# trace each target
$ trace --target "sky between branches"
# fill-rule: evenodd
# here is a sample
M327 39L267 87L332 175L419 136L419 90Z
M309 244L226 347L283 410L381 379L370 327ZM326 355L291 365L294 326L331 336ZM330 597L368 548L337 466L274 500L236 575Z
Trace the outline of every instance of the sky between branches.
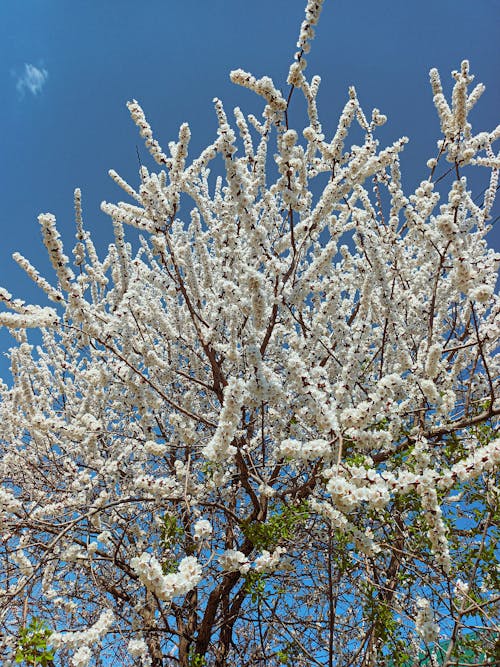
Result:
M229 70L241 67L257 76L270 75L283 91L303 15L305 0L145 0L140 3L135 0L1 0L0 5L1 108L0 121L2 127L0 283L17 297L36 302L44 299L10 257L16 249L29 258L43 274L52 277L36 218L41 211L55 213L69 254L74 241L73 189L81 186L86 225L102 249L112 240L111 224L99 208L100 202L123 200L123 194L106 174L113 167L134 186L138 182L136 144L145 163L151 165L125 106L126 100L139 99L162 146L177 138L179 124L186 120L191 126L190 156L195 156L215 137L216 119L212 103L214 95L222 99L228 112L236 105L259 114L262 110L261 99L229 82ZM452 89L450 70L459 68L462 58L470 59L472 74L488 88L471 116L475 131L490 130L498 123L500 54L500 10L497 0L421 0L415 3L398 0L326 0L308 62L307 77L317 73L323 78L318 101L320 114L327 140L334 131L350 85L354 84L366 112L376 105L389 119L377 135L383 145L405 134L411 139L401 158L407 191L428 175L425 161L434 155L439 128L428 81L429 67L438 67L447 93ZM500 251L500 220L490 237L490 244ZM0 331L0 351L10 344L10 336ZM487 184L472 184L477 194Z

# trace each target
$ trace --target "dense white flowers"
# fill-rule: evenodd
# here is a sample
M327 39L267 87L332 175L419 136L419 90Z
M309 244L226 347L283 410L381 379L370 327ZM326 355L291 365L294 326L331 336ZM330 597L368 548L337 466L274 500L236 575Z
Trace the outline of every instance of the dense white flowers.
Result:
M405 194L399 158L407 137L381 148L376 133L387 117L377 108L366 114L351 86L338 122L323 128L317 103L320 78L305 76L306 58L323 3L309 0L285 92L270 79L234 69L230 79L263 97L262 118L234 109L234 121L219 98L214 100L217 133L200 155L188 159L191 130L185 122L164 152L136 100L128 108L159 170L142 165L134 188L112 169L109 175L131 201L101 204L111 220L114 239L101 257L84 225L80 190L74 191L76 244L66 255L53 214L40 215L43 237L55 274L53 284L19 253L13 257L56 307L28 305L0 288L0 324L13 332L9 383L0 383L0 618L0 661L13 660L22 638L20 619L39 618L51 625L50 645L73 667L105 661L116 643L116 660L148 667L169 658L180 665L220 662L235 664L290 659L299 667L324 661L325 636L340 664L379 664L407 638L412 660L419 658L419 645L455 637L455 628L479 628L491 640L498 611L492 572L492 518L498 510L500 340L500 300L495 292L500 256L486 246L498 181L499 160L493 145L500 137L500 128L474 134L468 116L484 88L469 90L472 79L467 61L453 74L454 89L448 101L436 69L429 75L443 135L415 192ZM304 98L305 127L291 127L301 113L288 113L293 94ZM471 189L474 169L486 173L484 198ZM127 226L141 231L129 239Z
M286 549L282 547L278 547L271 553L267 550L263 550L261 555L255 559L254 564L255 571L263 573L264 572L272 572L278 568L282 554L286 552Z
M18 567L20 571L23 575L30 576L33 572L33 566L30 560L26 555L22 549L18 549L20 550L14 552L11 557L12 562Z
M131 639L127 645L127 649L130 655L141 660L140 664L144 667L151 667L152 661L149 652L147 644L143 639Z
M90 660L91 653L88 647L97 644L102 637L109 631L115 620L114 613L108 609L101 613L96 622L87 629L82 631L66 632L53 632L50 637L50 643L56 649L61 646L66 646L70 648L82 648L81 652L77 651L74 655L77 656L76 660L82 660L80 664L84 665L88 664L84 660Z
M0 487L0 517L3 512L10 512L21 509L21 502L17 499L13 493L4 487Z
M45 214L40 214L38 218L42 231L44 243L46 247L53 267L63 290L69 291L71 284L74 279L74 275L72 271L68 266L69 259L63 252L63 248L59 233L56 227L56 220L54 215L47 213Z
M217 558L223 570L228 572L239 571L246 574L250 568L250 564L246 556L240 551L233 549L228 549Z
M240 412L245 398L245 383L241 380L232 378L225 388L223 405L215 434L203 451L204 456L209 460L216 461L228 460L234 456L237 450L233 443L239 421L241 416Z
M144 450L148 453L156 456L160 456L166 452L167 448L165 444L150 440L148 440L144 445Z
M204 519L200 519L195 523L194 528L194 540L200 540L208 538L212 535L213 530L212 526L209 521Z
M0 313L0 325L13 329L36 328L52 327L59 323L59 318L56 312L51 308L46 307L42 308L33 306L29 306L24 313L17 314L4 312Z
M279 90L276 89L272 80L270 77L265 76L257 80L255 77L241 69L237 69L230 73L231 81L248 88L265 98L268 103L273 110L282 111L286 108L286 102L283 98Z
M128 650L133 657L138 657L146 653L147 649L147 645L143 639L131 639L128 644Z
M416 603L417 611L415 622L417 632L424 642L429 643L436 641L439 637L440 628L438 624L434 622L433 613L429 601L423 598L419 598Z
M71 659L71 667L85 667L88 665L92 655L90 648L87 646L80 646L77 650L73 655Z
M308 52L310 47L309 43L314 36L314 27L318 22L320 14L322 8L323 0L308 0L305 12L305 18L302 24L299 39L297 45L298 48L304 50L304 52Z
M187 556L181 560L178 566L178 571L175 573L164 574L162 566L155 556L145 551L141 556L132 558L131 562L131 566L137 574L144 585L162 600L169 600L177 596L184 595L195 587L199 583L202 573L202 569L195 556Z
M133 100L126 104L133 120L139 128L141 136L145 139L145 143L154 159L159 164L163 164L167 163L167 159L157 141L153 138L153 134L150 126L146 119L144 112L136 100Z
M280 450L283 456L297 459L310 460L327 456L331 453L332 449L331 445L325 440L319 439L311 440L307 442L301 442L295 439L286 439L281 444Z

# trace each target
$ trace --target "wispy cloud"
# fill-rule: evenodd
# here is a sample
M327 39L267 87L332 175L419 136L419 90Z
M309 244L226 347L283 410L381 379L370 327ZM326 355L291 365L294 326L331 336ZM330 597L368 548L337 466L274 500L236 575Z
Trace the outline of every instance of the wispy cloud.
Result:
M48 76L48 71L43 68L39 68L29 63L25 63L23 72L17 79L16 84L16 88L22 96L27 91L35 96L39 94L44 86Z

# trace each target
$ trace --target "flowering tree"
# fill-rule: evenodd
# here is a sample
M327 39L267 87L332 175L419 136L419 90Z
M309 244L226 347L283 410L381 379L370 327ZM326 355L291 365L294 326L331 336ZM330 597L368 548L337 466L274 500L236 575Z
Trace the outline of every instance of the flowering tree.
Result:
M56 307L29 306L2 290L0 323L11 330L16 342L10 351L12 383L1 385L0 489L0 619L2 664L178 666L379 665L458 664L466 651L490 665L499 660L499 569L496 560L500 518L498 413L500 302L494 291L498 259L484 241L497 186L499 159L491 148L500 131L473 133L467 116L485 88L480 84L468 91L472 79L467 60L456 73L451 106L444 97L436 69L429 74L443 133L425 179L410 197L402 191L399 159L406 137L380 151L374 132L387 119L376 109L367 118L352 87L332 138L321 128L316 105L319 77L305 78L306 57L322 1L309 0L284 98L270 78L233 70L231 80L256 92L265 102L262 120L234 109L236 130L217 99L218 138L188 164L189 127L184 123L167 153L160 148L137 101L127 106L161 172L141 167L138 191L111 170L110 175L135 203L102 204L112 220L115 240L101 260L82 221L79 189L75 193L77 240L71 262L64 252L53 215L41 214L38 221L58 280L50 284L20 253L13 256ZM482 204L472 198L464 174L474 166L491 174ZM289 126L288 113L294 92L304 95L309 121L300 134ZM351 125L360 125L364 144L345 147ZM142 231L138 252L124 236L125 224ZM30 344L29 329L40 331L41 344ZM449 170L450 192L441 192Z

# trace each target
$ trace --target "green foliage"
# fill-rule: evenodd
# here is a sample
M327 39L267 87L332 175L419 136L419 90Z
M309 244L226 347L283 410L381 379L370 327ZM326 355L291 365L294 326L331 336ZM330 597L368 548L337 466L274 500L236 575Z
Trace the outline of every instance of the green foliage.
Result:
M410 655L408 651L408 641L399 639L394 642L393 650L388 654L389 660L386 664L390 667L409 667L414 664L411 660Z
M303 501L298 505L281 506L277 512L269 516L265 522L253 521L252 522L246 521L242 522L241 527L243 533L252 543L256 549L263 549L272 550L276 548L281 541L291 539L297 526L307 520L309 513L307 501Z
M373 625L374 633L378 640L383 646L387 643L390 637L394 635L398 628L398 624L390 607L384 600L379 597L379 592L376 586L367 582L362 585L365 593L365 613L367 621Z
M190 650L188 658L188 663L189 667L206 667L206 660L204 656L195 652L194 650Z
M361 467L362 466L369 470L370 466L367 462L366 456L361 453L357 452L350 455L344 456L344 463L348 464L348 465Z
M488 444L495 439L497 432L494 425L491 420L489 421L483 422L476 425L474 431L479 443L483 446ZM481 411L489 410L491 404L490 400L480 406Z
M41 665L43 667L47 667L53 664L54 655L52 651L49 647L49 640L52 632L44 621L36 617L32 617L28 625L21 629L20 634L19 641L15 656L16 663L24 663L29 666Z
M167 559L163 559L161 563L162 567L162 573L165 575L169 574L174 573L177 571L178 567L178 561L174 558L165 558Z
M408 667L408 662L410 658L408 640L404 627L397 616L390 602L384 600L377 585L366 582L361 587L364 592L365 598L364 602L365 618L372 627L374 636L380 649L382 649L386 660L383 664L393 667Z
M165 553L165 554L162 560L162 570L165 575L176 571L178 566L178 559L172 555L172 550L175 544L179 542L180 538L184 535L184 531L183 526L179 525L177 517L171 514L167 513L162 517L162 524L160 530L160 547Z
M245 583L245 590L249 593L251 597L252 603L257 604L261 600L264 595L265 589L265 575L261 573L252 570L247 573Z
M299 647L292 641L286 643L284 647L277 652L276 656L280 664L286 667L292 667L296 664L296 660L301 651Z
M335 529L332 535L332 539L334 546L333 554L332 555L335 568L342 576L352 567L352 560L351 553L352 549L349 542L349 537L343 530Z
M289 659L288 655L286 651L278 651L277 656L279 663L282 664L286 665Z
M164 546L168 547L170 543L180 537L184 534L184 529L178 523L177 518L173 515L166 513L163 517L163 523L161 527L161 539Z

